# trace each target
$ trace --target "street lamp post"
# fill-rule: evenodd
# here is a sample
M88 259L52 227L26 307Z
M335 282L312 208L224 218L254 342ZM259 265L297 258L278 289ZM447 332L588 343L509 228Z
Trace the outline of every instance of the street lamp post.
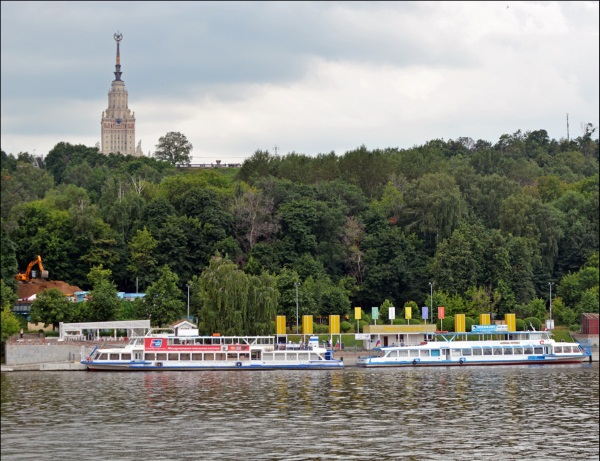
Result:
M433 324L433 287L434 283L432 280L430 283L429 281L430 289L430 305L432 322Z
M187 319L189 322L189 318L190 300L190 286L191 285L187 284Z
M299 320L298 315L299 317L298 302L298 288L300 284L299 282L295 282L294 284L296 289L296 334L299 334Z
M552 285L554 284L553 282L549 282L549 306L550 316L550 320L552 320Z

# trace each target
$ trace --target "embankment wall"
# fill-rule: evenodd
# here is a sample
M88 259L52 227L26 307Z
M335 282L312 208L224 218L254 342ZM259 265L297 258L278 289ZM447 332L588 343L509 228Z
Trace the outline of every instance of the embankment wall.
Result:
M81 351L83 346L87 353L91 352L93 345L83 345L82 343L70 344L62 344L55 341L50 341L33 343L23 342L7 342L5 348L6 366L46 363L74 361L78 363L81 359Z

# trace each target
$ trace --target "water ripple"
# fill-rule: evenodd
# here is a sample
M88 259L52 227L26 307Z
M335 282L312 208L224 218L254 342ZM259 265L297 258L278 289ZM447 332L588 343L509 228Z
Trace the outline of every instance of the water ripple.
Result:
M368 370L353 368L329 371L183 372L112 373L54 372L2 373L2 461L56 458L98 460L213 460L410 460L429 461L462 459L511 460L576 460L599 459L598 364L543 367L484 367Z

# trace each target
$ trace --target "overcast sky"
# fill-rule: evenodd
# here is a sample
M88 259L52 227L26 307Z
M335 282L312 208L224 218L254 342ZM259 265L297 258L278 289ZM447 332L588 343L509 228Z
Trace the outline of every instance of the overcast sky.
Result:
M445 140L469 137L495 143L503 133L544 129L555 139L566 138L568 112L571 138L582 135L581 123L599 124L599 2L111 2L1 2L1 148L8 153L28 152L44 156L60 141L93 146L100 141L100 122L114 75L116 48L113 34L120 30L122 75L136 119L136 142L141 139L144 153L153 152L159 138L171 130L184 133L193 145L193 162L241 162L259 149L284 154L294 152L312 155L334 151L339 156L364 144L369 149L393 147L408 148L440 137Z

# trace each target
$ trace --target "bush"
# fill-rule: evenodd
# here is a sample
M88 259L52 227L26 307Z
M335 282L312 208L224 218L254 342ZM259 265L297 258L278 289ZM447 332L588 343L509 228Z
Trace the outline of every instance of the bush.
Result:
M530 324L533 325L533 328L538 331L541 331L542 327L542 322L539 318L535 317L528 317L524 319L524 321L526 326L525 329L526 330L530 328Z
M442 324L442 330L447 331L454 331L454 316L448 316L443 319Z
M344 321L340 323L340 329L342 333L348 333L352 328L352 324L347 321Z
M329 325L320 324L313 322L313 332L316 334L325 334L329 333Z
M516 330L519 331L525 331L526 329L526 324L524 320L520 319L516 319Z

